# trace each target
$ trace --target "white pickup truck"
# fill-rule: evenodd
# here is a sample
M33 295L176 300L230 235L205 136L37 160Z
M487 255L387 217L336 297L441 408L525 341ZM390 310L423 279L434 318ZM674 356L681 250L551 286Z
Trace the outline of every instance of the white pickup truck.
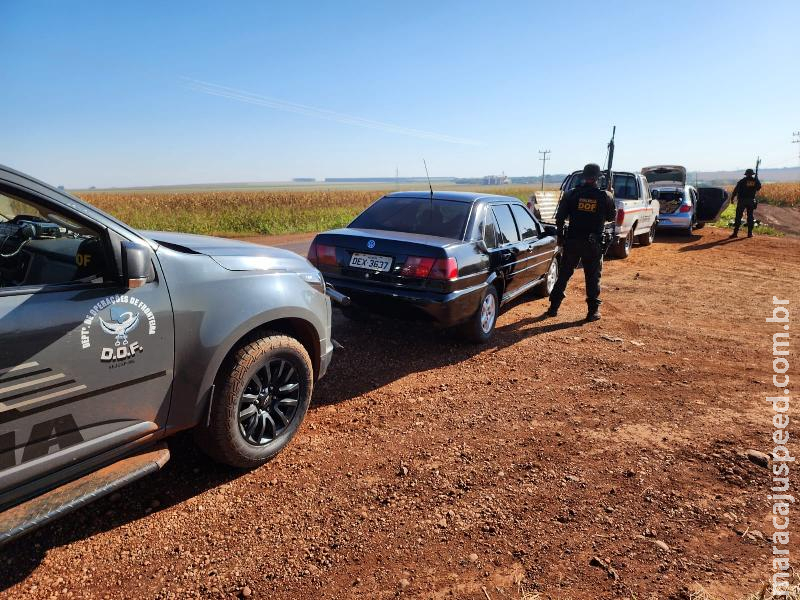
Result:
M648 182L642 174L633 172L613 171L613 184L617 214L615 225L616 240L607 251L612 257L627 258L635 241L644 246L650 245L654 239L659 211L659 201L651 197ZM565 178L558 192L551 191L538 192L530 196L528 205L532 212L544 222L554 223L558 204L564 193L580 185L583 180L582 171L575 171Z

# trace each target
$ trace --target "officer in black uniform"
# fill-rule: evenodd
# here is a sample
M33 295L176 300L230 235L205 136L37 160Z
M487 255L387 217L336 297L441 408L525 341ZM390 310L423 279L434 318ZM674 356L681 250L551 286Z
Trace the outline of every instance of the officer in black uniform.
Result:
M736 201L737 203L735 217L734 229L730 237L736 239L741 224L744 211L747 210L747 217L748 237L753 237L754 217L754 211L757 205L755 198L757 193L761 188L761 184L757 176L752 169L747 169L743 178L738 181L731 195L731 202Z
M596 184L602 169L596 164L587 164L583 170L584 183L567 193L561 200L556 215L559 242L563 247L559 276L550 296L550 307L547 312L548 316L556 316L559 308L565 296L565 289L579 262L582 261L586 284L587 302L588 306L587 321L595 321L600 319L600 282L603 258L602 238L606 222L615 220L616 211L613 193L600 190ZM565 219L569 219L569 226L564 240Z

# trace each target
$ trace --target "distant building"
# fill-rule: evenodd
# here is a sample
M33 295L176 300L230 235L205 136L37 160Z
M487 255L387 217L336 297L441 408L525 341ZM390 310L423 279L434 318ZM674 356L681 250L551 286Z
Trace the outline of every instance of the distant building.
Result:
M300 177L298 178L293 178L292 181L294 182L303 183L307 183L316 182L315 178L308 177L308 178L304 177Z
M502 173L502 175L489 175L482 177L482 185L507 185L511 183L511 179L504 174L506 173Z

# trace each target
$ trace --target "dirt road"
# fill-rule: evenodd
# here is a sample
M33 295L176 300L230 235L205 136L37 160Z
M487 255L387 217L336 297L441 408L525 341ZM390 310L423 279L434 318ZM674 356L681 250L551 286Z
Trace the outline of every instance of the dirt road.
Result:
M467 346L427 327L372 321L363 325L335 319L335 336L344 346L315 393L315 402L294 444L267 466L245 474L209 464L185 437L172 441L173 457L165 470L1 550L0 586L10 598L75 597L183 598L188 597L317 598L521 598L526 590L552 599L685 598L698 583L725 600L756 590L771 571L768 471L742 456L747 449L770 450L771 341L774 325L766 324L773 295L800 302L800 239L760 237L724 242L727 232L706 228L693 237L663 237L649 248L635 248L629 260L605 263L603 321L583 324L582 282L575 283L558 319L541 321L545 301L525 299L502 314L493 344L483 347Z

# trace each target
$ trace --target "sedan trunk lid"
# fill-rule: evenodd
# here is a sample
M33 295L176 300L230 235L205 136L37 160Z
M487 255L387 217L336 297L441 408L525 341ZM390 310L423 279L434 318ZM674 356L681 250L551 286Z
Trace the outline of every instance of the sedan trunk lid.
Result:
M651 187L669 185L679 187L686 185L687 173L685 167L676 165L661 165L642 168L640 172L644 175Z

